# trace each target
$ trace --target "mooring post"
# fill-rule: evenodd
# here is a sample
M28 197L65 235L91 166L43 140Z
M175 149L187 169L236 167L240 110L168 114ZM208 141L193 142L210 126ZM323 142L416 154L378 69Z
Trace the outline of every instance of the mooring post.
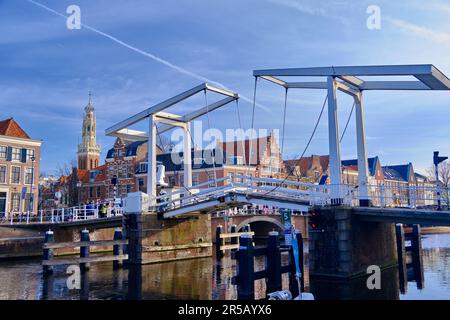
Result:
M222 239L220 236L222 233L222 229L223 229L222 225L218 225L216 228L216 259L219 260L223 257L223 252L221 249L222 243Z
M396 224L395 228L396 230L396 239L397 253L399 273L400 292L403 294L407 292L407 284L408 280L407 273L406 256L405 243L405 236L403 226L402 224Z
M235 224L231 225L230 229L230 233L236 233L237 231L237 226L238 225ZM238 244L238 237L232 237L231 240L231 244ZM230 251L234 251L233 252L237 250L238 249L233 249Z
M254 261L253 246L252 237L248 235L241 235L240 238L240 244L238 258L238 300L254 300Z
M267 272L268 272L266 280L266 293L270 293L281 290L282 288L281 260L281 256L279 240L279 232L273 231L269 233L267 244L266 267Z
M416 283L418 288L421 289L423 288L424 279L423 266L422 250L421 241L421 229L419 224L413 224L411 243L412 250L411 255L412 253L412 261Z
M300 230L296 230L295 232L298 245L299 263L301 275L301 291L304 292L304 281L305 277L304 266L304 253L303 238L302 234Z
M80 249L80 258L88 258L90 255L90 246L81 246ZM89 230L85 229L81 231L80 236L80 241L83 242L89 242L90 240ZM80 263L80 268L81 272L85 272L85 271L89 270L89 263Z
M122 254L123 250L121 249L123 248L122 245L116 244L114 245L113 246L113 252L114 256L118 256ZM122 229L118 228L116 228L114 233L114 237L113 240L123 240L123 238ZM113 269L118 269L122 266L123 262L122 260L114 260L113 263Z
M53 259L53 249L45 248L45 244L54 242L54 232L50 230L49 230L45 232L44 242L43 257L43 261L49 261ZM43 265L43 273L44 275L48 275L53 273L53 266L47 265Z
M291 245L289 252L289 263L290 267L289 280L289 289L294 297L299 296L299 291L298 282L296 276L296 264L293 249ZM303 244L302 235L300 231L296 230L292 241L297 241L298 251L298 258L301 275L300 282L301 289L304 287L303 252Z

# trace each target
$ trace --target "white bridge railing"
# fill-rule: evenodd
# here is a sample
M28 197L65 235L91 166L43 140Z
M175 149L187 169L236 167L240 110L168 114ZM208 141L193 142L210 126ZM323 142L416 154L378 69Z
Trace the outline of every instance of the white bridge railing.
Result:
M63 208L41 209L37 213L26 211L28 212L6 212L0 219L0 224L8 224L12 225L15 224L58 223L79 221L106 218L123 215L124 210L120 207L115 207L107 208L106 214L103 214L99 208L90 208L86 206L78 206L76 207Z
M157 196L156 200L155 209L161 211L173 210L184 206L206 201L223 196L232 192L237 192L255 196L295 201L303 201L311 205L326 205L331 203L331 189L334 185L322 185L270 178L262 178L240 175L234 175L203 183L187 188L183 188L174 192ZM450 197L450 188L439 188L440 195L437 194L436 187L429 186L401 185L382 185L368 185L369 200L371 200L372 206L381 207L435 208L440 197L442 206L449 207ZM358 186L345 184L340 185L344 205L358 206L361 198Z

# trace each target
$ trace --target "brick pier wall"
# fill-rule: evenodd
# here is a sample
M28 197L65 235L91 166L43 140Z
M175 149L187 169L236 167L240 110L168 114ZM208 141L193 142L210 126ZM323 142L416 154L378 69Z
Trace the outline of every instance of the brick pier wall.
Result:
M319 276L343 278L350 278L365 275L368 266L372 265L376 265L382 268L390 267L395 265L397 261L395 246L395 231L393 223L373 222L369 222L361 221L352 214L352 208L340 207L326 207L324 208L313 208L320 216L319 230L311 231L309 236L310 260L310 268L311 276Z

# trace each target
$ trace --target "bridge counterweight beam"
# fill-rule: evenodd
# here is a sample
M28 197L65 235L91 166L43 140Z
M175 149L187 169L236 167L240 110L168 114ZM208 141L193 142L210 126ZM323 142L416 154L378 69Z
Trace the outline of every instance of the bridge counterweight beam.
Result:
M360 206L370 206L370 199L368 189L368 164L366 148L366 138L364 122L363 99L362 93L357 94L359 95L354 96L355 102L356 133L357 135L358 173L358 184L359 200Z
M156 186L156 126L155 117L152 113L149 117L149 128L148 141L147 178L147 193L150 198L150 207L156 204L155 198L157 193Z
M328 94L328 119L329 141L329 169L331 189L331 205L339 205L343 203L341 188L342 179L341 178L341 158L340 153L339 132L337 110L336 84L333 76L327 76Z
M185 127L183 129L183 162L184 168L183 172L184 178L184 185L188 188L192 186L192 168L191 164L192 162L191 151L190 122L187 122Z

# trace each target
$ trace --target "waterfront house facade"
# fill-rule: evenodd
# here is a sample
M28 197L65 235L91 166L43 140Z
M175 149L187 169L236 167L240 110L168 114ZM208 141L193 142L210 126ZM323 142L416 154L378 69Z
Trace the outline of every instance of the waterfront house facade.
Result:
M39 167L40 163L40 152L42 141L30 138L30 137L13 118L0 121L0 216L9 216L10 213L24 212L29 211L33 213L37 213L38 199Z

